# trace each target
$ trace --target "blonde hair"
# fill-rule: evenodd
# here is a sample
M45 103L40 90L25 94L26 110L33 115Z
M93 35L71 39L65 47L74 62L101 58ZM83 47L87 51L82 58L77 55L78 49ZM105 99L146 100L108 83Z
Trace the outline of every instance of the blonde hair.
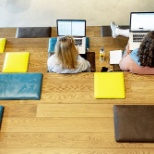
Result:
M75 69L77 65L77 56L79 55L78 51L75 46L74 40L72 36L62 36L64 37L60 37L57 41L55 50L55 54L56 54L59 60L65 69L66 68L71 69Z

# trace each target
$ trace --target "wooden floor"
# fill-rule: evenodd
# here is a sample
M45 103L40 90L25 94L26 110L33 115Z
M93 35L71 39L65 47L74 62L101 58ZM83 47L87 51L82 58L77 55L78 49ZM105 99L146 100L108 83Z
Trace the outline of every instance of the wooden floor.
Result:
M30 57L28 72L39 72L43 73L43 80L41 98L40 100L8 100L0 101L0 105L5 106L4 114L0 131L0 154L154 154L154 143L116 143L114 137L113 112L113 104L154 104L154 77L151 75L137 75L126 72L124 73L126 97L125 99L94 99L94 73L84 73L65 75L53 73L47 73L47 58L48 38L40 39L42 38L34 39L18 39L14 38L15 34L15 28L10 29L0 28L0 37L7 37L6 52L19 51L30 51ZM124 49L127 42L127 38L119 37L116 40L111 37L101 37L100 33L101 29L100 27L87 27L87 36L90 37L90 50L96 52L96 71L100 71L102 66L108 66L108 63L101 63L98 59L99 51L102 46L105 48L106 52L117 49ZM0 70L2 70L5 54L4 52L0 56ZM54 38L56 35L56 28L53 28L52 35Z

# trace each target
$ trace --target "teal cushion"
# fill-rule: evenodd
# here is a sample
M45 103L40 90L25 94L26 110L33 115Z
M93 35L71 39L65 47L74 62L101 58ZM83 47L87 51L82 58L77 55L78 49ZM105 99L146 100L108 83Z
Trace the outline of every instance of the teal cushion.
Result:
M89 37L86 37L86 49L89 48L90 48L90 42Z
M0 86L1 84L0 93L0 100L21 100L36 99L40 99L41 88L42 84L42 73L15 73L17 74L9 73L1 73L0 76Z
M0 127L1 125L2 119L4 107L2 106L0 106Z
M55 47L57 40L57 38L51 38L49 39L48 48L48 52L54 52ZM90 48L90 42L88 37L86 37L86 49L89 48Z
M48 52L54 52L55 47L57 40L57 38L50 38L49 41L48 48Z

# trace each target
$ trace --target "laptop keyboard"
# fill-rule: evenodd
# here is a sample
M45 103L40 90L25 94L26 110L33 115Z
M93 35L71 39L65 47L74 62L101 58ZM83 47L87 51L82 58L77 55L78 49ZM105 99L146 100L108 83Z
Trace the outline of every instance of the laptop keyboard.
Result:
M146 35L147 34L133 34L133 42L141 42L144 38Z
M75 45L78 46L82 46L82 39L75 39Z

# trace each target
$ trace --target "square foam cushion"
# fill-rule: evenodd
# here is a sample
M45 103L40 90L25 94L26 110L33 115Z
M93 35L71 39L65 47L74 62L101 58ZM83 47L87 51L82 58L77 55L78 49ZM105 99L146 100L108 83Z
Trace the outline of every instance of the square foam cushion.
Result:
M0 93L0 100L19 100L40 99L41 88L42 82L42 73L6 73L1 73L0 76L0 86L1 84Z
M28 68L29 57L30 53L28 52L7 52L5 56L5 58L2 72L27 72Z
M118 142L154 142L154 105L114 105L113 111L114 115L114 122L115 136L115 140Z
M18 27L16 33L16 38L38 38L47 37L51 37L51 33L52 29L51 27Z
M0 53L4 52L5 48L6 40L6 38L0 38Z
M49 39L48 48L48 52L54 52L55 47L57 40L57 38L51 38Z
M124 80L124 76L123 72L95 72L94 75L94 97L97 98L125 98L125 89Z

